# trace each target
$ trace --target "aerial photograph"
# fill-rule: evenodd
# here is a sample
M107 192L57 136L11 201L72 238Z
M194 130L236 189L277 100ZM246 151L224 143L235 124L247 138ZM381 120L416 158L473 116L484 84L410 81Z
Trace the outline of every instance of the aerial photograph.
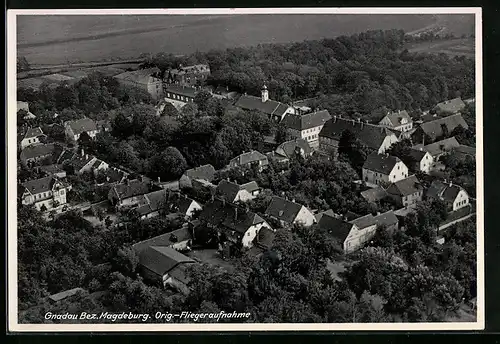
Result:
M476 198L476 73L475 14L229 14L16 15L16 71L17 181L17 272L17 315L19 324L120 324L260 324L474 323L478 321L478 229L476 215L482 214L482 200Z

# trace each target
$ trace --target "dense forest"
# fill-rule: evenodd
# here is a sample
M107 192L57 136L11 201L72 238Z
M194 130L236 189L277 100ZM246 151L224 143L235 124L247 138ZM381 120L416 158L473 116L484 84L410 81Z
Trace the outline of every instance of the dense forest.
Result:
M445 218L442 205L424 202L405 224L406 232L392 232L382 229L369 247L348 258L351 263L339 282L327 270L328 259L335 261L339 256L339 244L320 229L309 231L299 228L289 231L280 229L271 248L258 258L245 255L236 259L234 272L211 266L195 267L191 272L191 293L187 296L146 284L137 274L137 258L129 246L138 241L177 229L179 224L163 218L133 222L124 227L114 227L105 222L95 228L76 213L69 213L45 223L34 208L20 207L18 211L19 295L22 322L42 322L45 311L94 310L145 312L188 310L206 312L243 310L253 313L251 322L345 322L428 321L444 320L456 310L461 302L476 297L475 218L465 221L447 230L445 246L436 244L434 228ZM474 60L463 57L411 53L403 48L408 39L401 30L367 32L347 37L287 44L274 44L199 53L181 58L168 54L155 55L145 66L154 65L165 71L180 64L209 63L212 73L208 81L212 85L226 85L233 90L259 95L262 84L267 83L271 98L287 103L308 97L310 107L327 109L331 114L371 121L379 119L387 110L407 109L412 115L430 109L438 102L458 96L474 97ZM275 136L280 143L286 138L282 129L261 113L238 110L204 92L180 111L167 105L160 115L147 92L118 84L113 78L95 73L74 84L63 83L55 88L45 84L37 91L18 88L18 100L27 101L37 117L34 121L53 139L64 138L62 122L86 116L111 122L112 131L90 140L83 135L77 145L111 164L121 165L154 178L169 180L177 178L188 168L210 163L218 169L224 167L230 159L245 151L259 148L265 136ZM272 194L285 196L318 210L334 209L338 213L353 212L363 214L390 209L392 204L369 204L360 197L358 186L353 184L366 153L365 148L357 146L353 137L342 137L339 161L314 157L304 161L299 158L284 168L273 163L262 173L249 169L218 173L217 178L229 178L239 182L256 180L266 191L249 206L255 211L263 212ZM449 177L468 189L476 189L471 174L475 162L450 160ZM75 287L87 289L80 297L53 305L41 300L48 295ZM465 145L473 142L474 132L454 132ZM474 113L469 107L464 117L473 126ZM17 117L19 127L28 125L21 114Z

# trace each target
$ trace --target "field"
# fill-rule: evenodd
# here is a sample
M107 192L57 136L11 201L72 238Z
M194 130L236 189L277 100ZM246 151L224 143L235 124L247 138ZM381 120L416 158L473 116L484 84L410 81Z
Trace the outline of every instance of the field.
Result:
M279 43L337 37L375 29L402 29L408 32L429 26L436 22L437 17L432 15L407 14L403 15L323 15L273 15L173 16L53 16L22 16L18 18L18 55L25 56L31 65L58 64L135 58L144 53L168 52L175 54L185 54L213 49L222 49L230 47L255 45L262 43ZM446 23L470 32L469 23L454 15L446 15Z
M475 54L474 38L461 38L459 39L454 39L438 41L430 42L417 43L409 46L408 49L410 52L433 53L443 53L452 56L464 56L474 58Z

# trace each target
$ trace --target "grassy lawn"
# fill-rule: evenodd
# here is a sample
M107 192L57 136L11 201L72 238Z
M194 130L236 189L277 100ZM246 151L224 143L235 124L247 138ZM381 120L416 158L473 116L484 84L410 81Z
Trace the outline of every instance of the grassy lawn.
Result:
M442 40L430 42L424 42L412 44L407 47L410 52L425 53L444 53L451 56L464 56L473 58L475 55L475 48L474 43L475 43L473 38L463 38L458 39Z

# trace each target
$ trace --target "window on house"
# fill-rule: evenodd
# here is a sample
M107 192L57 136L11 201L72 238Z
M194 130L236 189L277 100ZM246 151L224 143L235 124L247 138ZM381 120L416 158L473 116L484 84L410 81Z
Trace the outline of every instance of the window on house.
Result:
M60 195L64 195L64 189L61 189L60 191Z

